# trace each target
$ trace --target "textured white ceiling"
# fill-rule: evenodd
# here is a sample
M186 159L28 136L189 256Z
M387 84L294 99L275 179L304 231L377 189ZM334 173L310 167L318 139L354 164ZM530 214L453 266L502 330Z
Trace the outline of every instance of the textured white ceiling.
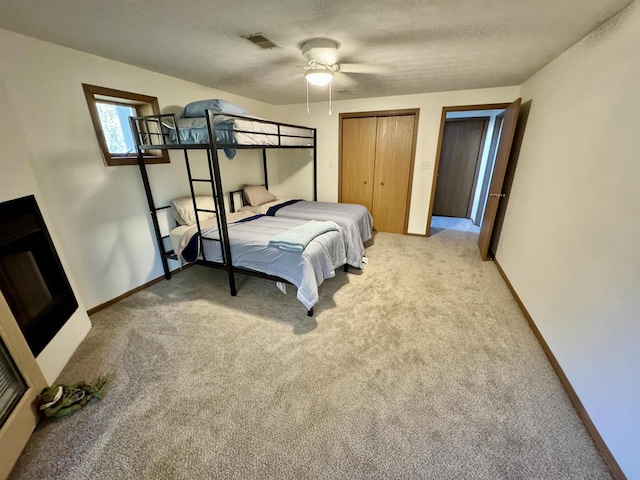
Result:
M306 39L320 37L333 39L340 43L339 62L361 64L383 70L378 73L337 73L333 85L336 99L358 98L512 85L520 84L598 25L629 4L630 0L276 0L268 1L216 0L3 0L0 4L0 27L59 44L274 104L299 103L305 100L305 85L302 74L305 63L299 48ZM261 32L281 47L264 51L240 36ZM326 98L326 93L312 90L312 98Z

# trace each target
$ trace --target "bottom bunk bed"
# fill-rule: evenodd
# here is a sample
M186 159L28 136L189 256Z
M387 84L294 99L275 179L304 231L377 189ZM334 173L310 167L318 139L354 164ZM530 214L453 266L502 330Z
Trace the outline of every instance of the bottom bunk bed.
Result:
M309 222L295 219L277 218L245 212L227 214L227 227L233 268L237 271L251 273L257 272L270 279L284 281L297 287L297 298L307 308L309 316L313 314L313 308L319 299L318 287L326 280L335 276L335 270L346 263L346 253L343 239L337 228L317 234L312 233L291 245L290 239L285 247L274 245L274 239L283 239L286 234L294 230L305 229ZM213 266L222 264L223 256L216 217L200 222L201 241L197 225L181 225L171 230L170 237L175 252L182 264L195 262ZM326 230L329 226L324 225L319 231Z
M297 199L281 199L269 200L276 198L262 186L246 186L243 190L229 192L231 209L235 211L235 199L240 196L242 206L239 211L265 215L274 217L304 220L329 221L335 222L338 226L345 242L348 265L357 268L362 268L365 255L364 243L372 238L373 218L365 206L356 204L308 201Z

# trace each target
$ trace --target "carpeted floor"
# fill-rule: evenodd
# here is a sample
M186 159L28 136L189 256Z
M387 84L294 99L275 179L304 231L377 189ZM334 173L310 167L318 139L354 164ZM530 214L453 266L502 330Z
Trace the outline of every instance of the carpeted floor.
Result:
M291 291L285 296L270 281L241 276L238 297L229 296L224 272L196 266L93 315L94 327L58 380L72 382L108 374L114 378L104 400L61 422L40 425L15 467L11 479L256 479L279 478L312 479L412 478L457 479L606 479L610 476L539 345L492 262L480 262L474 229L441 228L430 238L377 233L367 252L369 263L361 274L340 272L321 287L321 300L312 319Z

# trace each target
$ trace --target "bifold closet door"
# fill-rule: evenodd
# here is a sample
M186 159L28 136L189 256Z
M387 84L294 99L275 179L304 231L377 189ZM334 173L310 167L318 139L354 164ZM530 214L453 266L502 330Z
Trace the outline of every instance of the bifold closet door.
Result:
M382 116L377 118L377 127L375 157L373 200L373 207L371 211L374 218L374 227L377 231L403 234L404 230L409 200L408 199L409 183L411 172L415 115L404 115L400 116Z
M364 205L372 212L373 204L374 173L376 142L376 117L368 117L366 118L347 118L342 121L342 160L341 183L341 201L345 203L351 203Z

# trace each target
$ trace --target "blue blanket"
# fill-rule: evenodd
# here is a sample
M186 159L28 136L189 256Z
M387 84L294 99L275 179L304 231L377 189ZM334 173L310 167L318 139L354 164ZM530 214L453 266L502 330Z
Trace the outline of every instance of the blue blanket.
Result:
M180 139L180 143L185 144L204 144L209 143L209 131L207 126L202 127L188 128L178 128ZM234 130L235 124L232 122L227 122L223 123L219 123L215 125L216 135L218 143L227 144L231 144L236 143L236 139ZM236 156L236 148L225 147L224 151L227 158L232 159ZM177 135L175 129L171 128L168 131L168 136L173 143L177 143Z
M339 231L338 225L334 222L330 221L321 221L311 220L274 236L269 242L269 246L274 246L284 251L297 252L302 252L309 242L320 235L327 232L334 231Z

